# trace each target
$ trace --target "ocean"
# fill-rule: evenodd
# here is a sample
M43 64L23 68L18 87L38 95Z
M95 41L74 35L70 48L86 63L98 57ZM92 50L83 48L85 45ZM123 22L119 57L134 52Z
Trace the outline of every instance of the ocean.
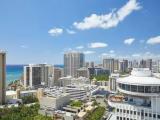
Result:
M19 80L23 74L23 66L25 65L6 65L6 76L7 84L15 80ZM63 68L63 65L54 65L55 67L59 67Z
M6 65L6 77L7 83L9 83L15 80L16 80L20 79L23 74L23 66L25 65Z

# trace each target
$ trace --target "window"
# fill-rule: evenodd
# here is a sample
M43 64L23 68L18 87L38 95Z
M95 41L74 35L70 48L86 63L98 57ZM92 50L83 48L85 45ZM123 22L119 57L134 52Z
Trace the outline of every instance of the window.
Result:
M157 118L160 119L160 115L157 115Z
M122 84L122 89L125 89L125 84Z
M148 115L146 112L145 114L146 118Z
M136 111L134 111L134 115L136 115Z
M153 118L156 118L156 114L153 114Z
M144 111L141 111L141 116L144 116Z
M153 114L149 113L149 117L152 117L152 115Z
M123 114L124 113L127 111L123 110Z
M144 86L138 86L138 92L144 93Z
M151 86L145 86L145 93L151 93Z
M137 86L135 85L131 85L131 91L133 92L137 92Z
M120 109L120 112L122 112L122 109Z
M126 90L129 91L130 91L130 85L126 85Z
M158 91L158 87L156 86L152 86L151 89L152 94L153 93L157 93Z

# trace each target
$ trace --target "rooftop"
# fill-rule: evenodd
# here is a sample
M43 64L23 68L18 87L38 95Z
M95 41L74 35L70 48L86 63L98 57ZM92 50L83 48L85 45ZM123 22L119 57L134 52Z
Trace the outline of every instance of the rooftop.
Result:
M160 79L159 79L155 77L140 77L130 76L128 77L120 78L116 81L119 83L122 83L136 85L147 85L145 86L150 85L148 86L154 85L152 86L156 85L154 86L160 85Z
M156 85L154 86L160 85L160 79L152 75L152 72L147 68L136 68L138 69L133 69L130 76L126 77L120 78L116 81L119 83L131 84L135 85L154 85L152 86Z

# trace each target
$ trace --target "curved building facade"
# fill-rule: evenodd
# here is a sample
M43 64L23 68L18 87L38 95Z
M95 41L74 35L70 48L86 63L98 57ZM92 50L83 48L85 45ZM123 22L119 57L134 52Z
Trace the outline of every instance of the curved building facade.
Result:
M119 120L160 120L160 79L157 78L153 76L151 71L149 69L145 68L136 68L132 70L131 75L127 77L119 78L117 81L117 85L118 93L114 95L110 95L108 100L108 104L112 107L116 109L115 110L114 114L116 115L116 119Z

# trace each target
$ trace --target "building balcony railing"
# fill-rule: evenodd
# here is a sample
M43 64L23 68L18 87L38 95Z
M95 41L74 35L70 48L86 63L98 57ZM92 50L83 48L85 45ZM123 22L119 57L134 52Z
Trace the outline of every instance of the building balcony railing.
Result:
M142 102L142 103L132 100L137 98L128 98L127 96L119 95L110 95L108 99L109 103L113 105L114 106L117 104L115 103L120 104L126 104L140 107L144 107L151 108L151 101L149 102Z

